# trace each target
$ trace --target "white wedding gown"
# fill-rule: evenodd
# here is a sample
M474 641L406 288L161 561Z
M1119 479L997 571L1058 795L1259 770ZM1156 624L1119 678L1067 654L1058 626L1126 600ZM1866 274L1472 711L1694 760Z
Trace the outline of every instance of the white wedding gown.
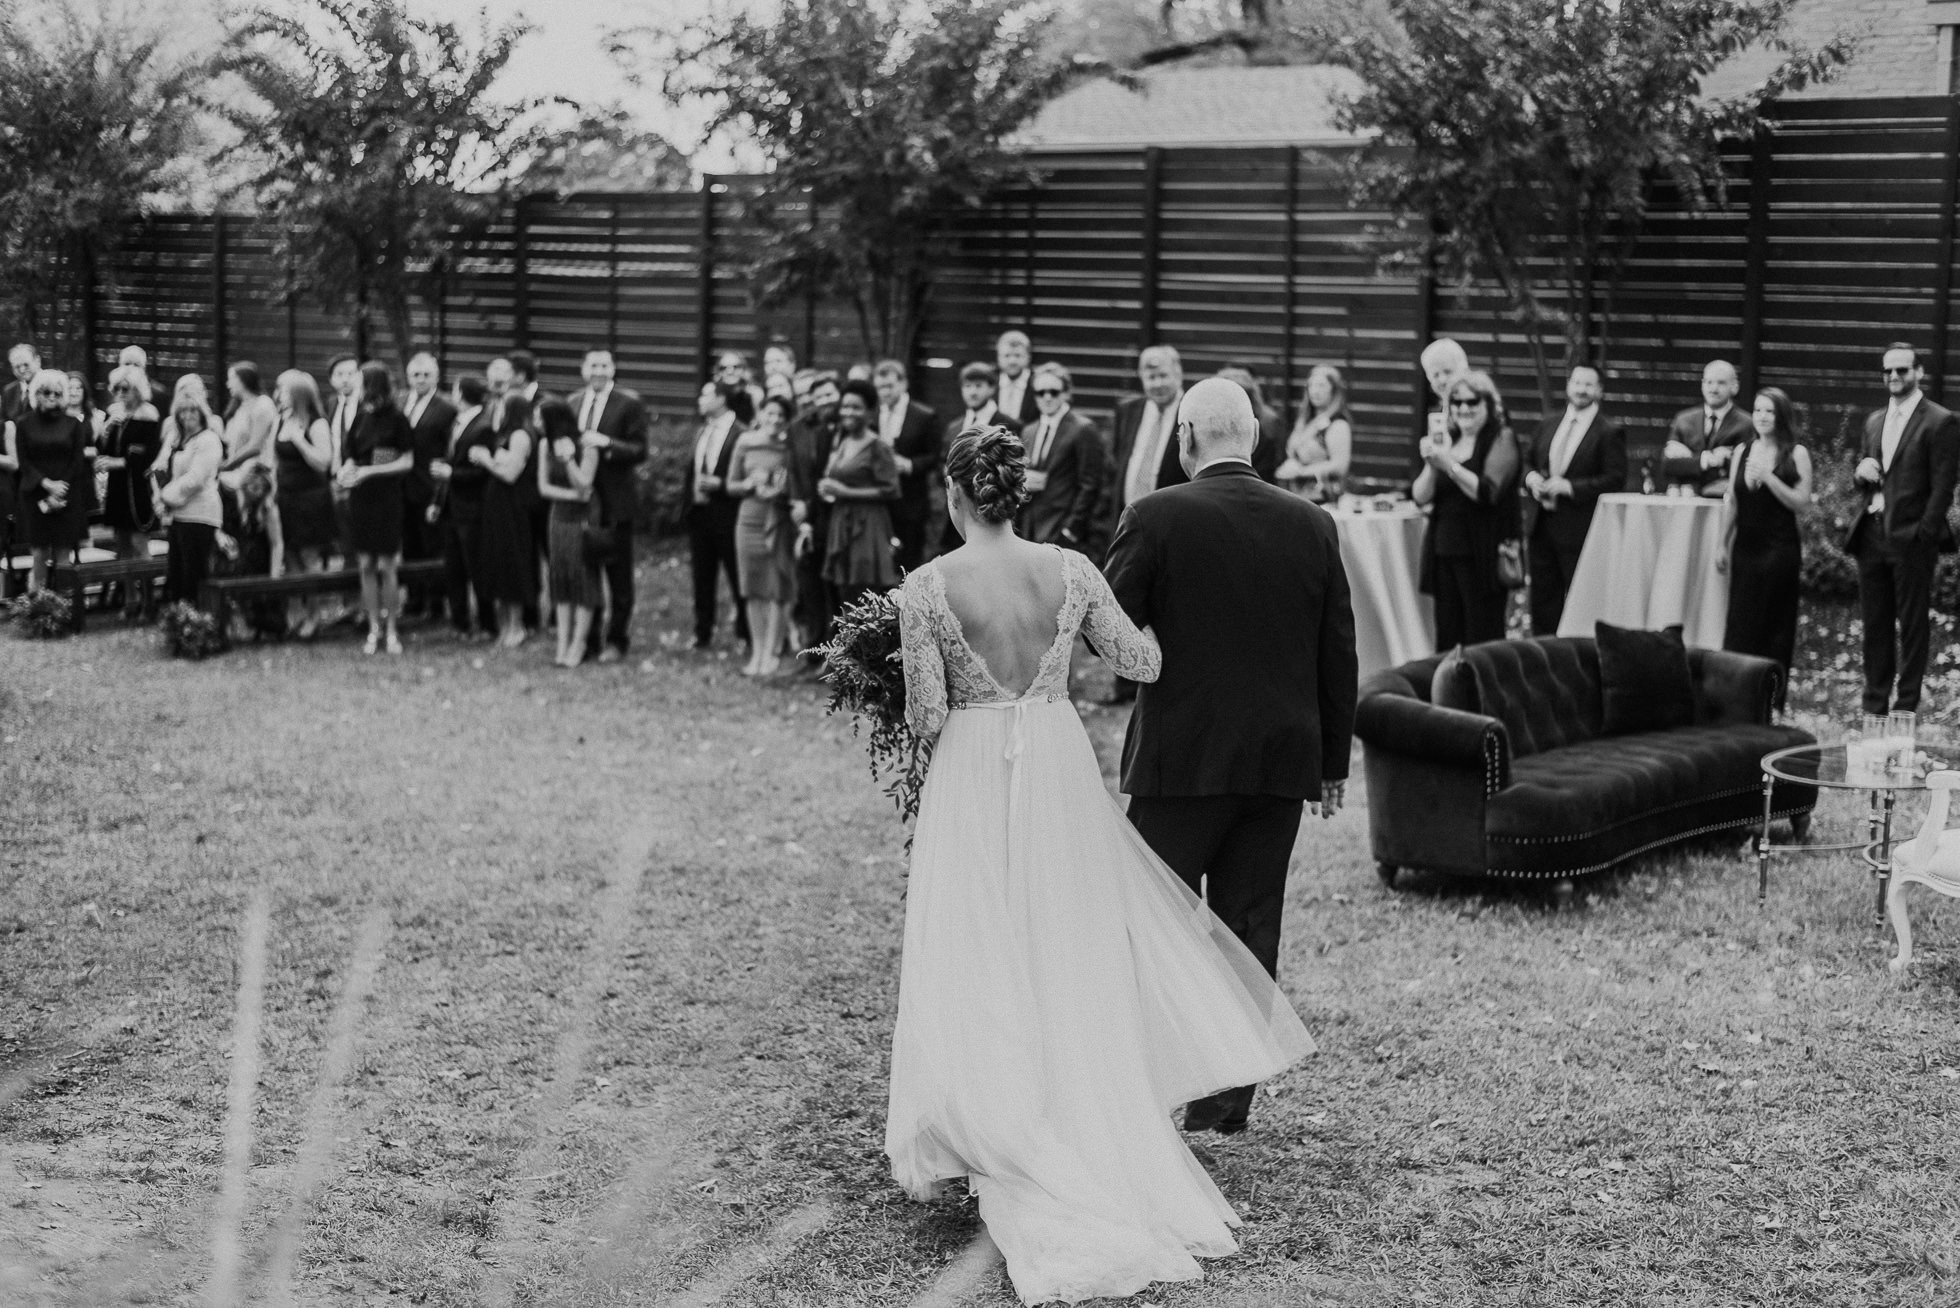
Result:
M936 564L912 572L904 586L902 629L909 718L920 733L939 733L920 808L912 853L886 1143L897 1181L916 1198L929 1198L937 1182L966 1175L1023 1303L1130 1295L1150 1283L1202 1277L1197 1259L1234 1253L1237 1217L1172 1125L1172 1108L1193 1098L1267 1078L1313 1050L1313 1042L1281 993L1250 953L1146 845L1105 787L1091 743L1067 695L1070 653L1079 628L1120 675L1150 682L1160 669L1158 645L1123 614L1100 573L1079 554L1061 551L1065 594L1054 638L1024 694L1004 691L966 641Z

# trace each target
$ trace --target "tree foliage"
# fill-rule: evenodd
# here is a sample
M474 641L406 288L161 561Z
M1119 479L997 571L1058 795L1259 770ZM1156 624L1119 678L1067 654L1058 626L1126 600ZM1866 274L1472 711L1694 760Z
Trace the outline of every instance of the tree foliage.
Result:
M803 295L843 297L855 305L866 350L909 359L928 298L934 262L945 245L948 216L983 199L1025 168L1002 143L1084 66L1042 54L1046 13L1028 0L784 0L771 17L726 11L672 33L619 33L621 47L633 51L636 37L651 37L666 93L678 102L697 98L710 108L709 132L732 127L758 142L773 166L770 184L750 205L762 234L754 265L760 299L773 305Z
M62 312L62 305L78 300L127 225L155 205L178 182L194 137L198 95L206 73L198 60L170 58L156 35L105 4L89 10L67 2L35 7L31 14L16 0L0 0L0 293L23 333L55 356L79 356L81 315Z
M228 114L257 165L251 184L261 207L278 221L292 294L307 294L328 308L352 310L360 353L369 350L372 314L380 312L403 363L414 346L412 304L436 297L460 250L489 226L520 185L538 185L547 175L543 160L568 158L568 141L609 127L589 119L575 127L560 126L553 111L577 111L570 100L501 99L495 84L529 26L519 20L492 27L486 19L470 41L454 24L413 16L404 0L307 0L288 9L256 8L236 20L220 68L241 78L250 96Z
M1390 0L1402 33L1354 32L1332 43L1338 58L1362 76L1367 88L1341 109L1341 126L1373 135L1356 163L1356 199L1403 214L1419 234L1414 249L1446 283L1493 278L1530 338L1545 405L1552 394L1547 335L1562 336L1564 363L1603 362L1610 340L1612 296L1640 236L1653 180L1670 181L1694 208L1727 201L1720 142L1762 130L1763 107L1776 96L1831 77L1853 54L1854 42L1842 38L1814 49L1791 48L1782 33L1797 0ZM1750 47L1766 47L1784 56L1760 85L1721 101L1702 98L1701 85L1716 68ZM1537 275L1551 270L1549 298Z

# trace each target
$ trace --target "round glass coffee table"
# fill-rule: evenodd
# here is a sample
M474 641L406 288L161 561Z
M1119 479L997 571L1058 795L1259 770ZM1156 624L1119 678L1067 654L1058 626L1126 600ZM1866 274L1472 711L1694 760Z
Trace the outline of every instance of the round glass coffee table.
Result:
M1899 793L1927 790L1926 775L1940 765L1920 753L1915 759L1932 766L1870 767L1840 743L1802 745L1771 752L1761 760L1764 783L1764 809L1762 827L1757 843L1759 875L1759 904L1766 900L1769 862L1771 854L1857 851L1877 879L1875 919L1881 926L1892 863L1892 817ZM1867 840L1819 844L1799 843L1776 845L1769 842L1773 786L1778 780L1828 789L1863 791L1868 795ZM1793 833L1800 841L1808 821Z

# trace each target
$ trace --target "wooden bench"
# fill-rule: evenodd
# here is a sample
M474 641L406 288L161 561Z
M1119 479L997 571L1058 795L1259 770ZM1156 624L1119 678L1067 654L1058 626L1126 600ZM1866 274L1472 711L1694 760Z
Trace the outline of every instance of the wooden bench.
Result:
M282 576L213 577L206 580L201 593L202 607L212 614L222 628L228 624L232 605L242 601L265 599L287 599L327 593L358 592L360 585L359 569L343 568L316 572L289 572ZM405 561L398 566L397 575L403 587L411 583L441 583L446 575L444 560Z
M86 593L90 586L122 582L127 586L141 584L144 592L143 608L146 613L155 611L155 584L166 576L168 564L165 556L152 556L143 558L97 560L51 568L49 582L51 590L69 592L74 630L82 631L85 623Z

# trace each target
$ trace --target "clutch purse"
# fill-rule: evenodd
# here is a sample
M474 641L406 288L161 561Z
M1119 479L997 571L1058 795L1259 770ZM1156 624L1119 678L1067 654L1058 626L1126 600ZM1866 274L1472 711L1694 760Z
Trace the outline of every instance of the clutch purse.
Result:
M1524 589L1528 580L1522 539L1512 538L1499 542L1497 549L1497 569L1499 580L1507 590Z

